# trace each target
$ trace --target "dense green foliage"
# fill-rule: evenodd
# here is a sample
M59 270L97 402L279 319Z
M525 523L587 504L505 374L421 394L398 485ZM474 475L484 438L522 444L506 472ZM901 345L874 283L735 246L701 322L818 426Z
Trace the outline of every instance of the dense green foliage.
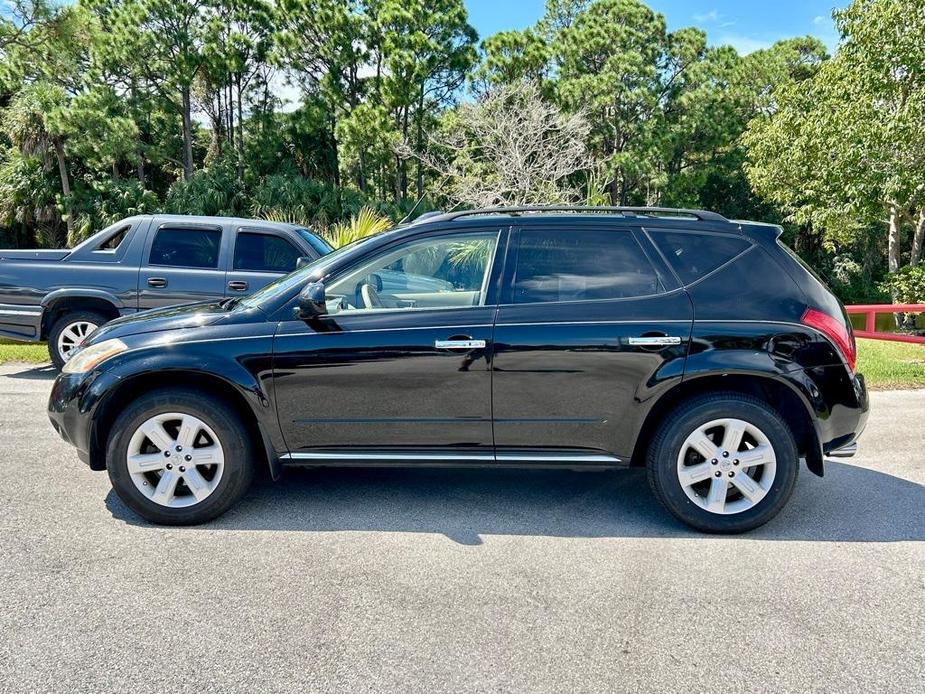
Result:
M925 20L920 0L857 0L835 17L843 38L833 58L814 37L796 37L744 56L727 46L712 46L699 28L668 30L665 19L638 0L547 0L546 14L531 28L479 38L468 22L464 0L81 0L13 0L0 20L0 244L49 246L73 243L123 215L155 211L256 216L304 223L349 238L380 214L396 220L431 208L539 200L705 207L728 216L785 224L786 238L847 300L874 300L903 291L884 275L921 260L925 233L925 50L921 41Z

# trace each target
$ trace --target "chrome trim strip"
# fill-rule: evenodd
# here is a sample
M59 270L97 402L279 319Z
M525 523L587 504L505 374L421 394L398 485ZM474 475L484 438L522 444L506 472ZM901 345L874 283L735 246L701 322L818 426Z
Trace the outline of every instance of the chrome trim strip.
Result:
M19 315L38 316L42 316L42 311L14 310L0 309L0 315Z
M690 319L665 319L654 318L650 319L628 320L609 320L565 321L522 322L497 323L495 327L547 326L553 327L563 325L624 325L647 324L690 324L694 322Z
M289 453L281 456L281 460L309 460L324 461L337 460L354 461L371 460L460 460L495 461L495 456L491 454L469 454L465 453L453 454L397 453L377 452L371 451L369 452L328 452L322 453L300 452Z
M549 453L499 453L497 456L497 462L557 462L580 463L594 463L598 464L607 463L618 463L623 461L619 458L615 456L600 454L574 455Z
M576 455L549 453L513 453L483 454L461 453L455 454L410 452L406 453L372 452L295 452L282 455L280 460L305 461L381 461L388 460L427 461L431 460L454 461L516 462L579 463L597 464L620 463L621 459L615 456L600 454Z
M491 328L493 324L473 324L463 323L456 325L439 325L417 326L397 326L385 328L352 329L335 332L319 332L315 333L301 332L292 332L277 334L276 337L300 337L351 334L359 333L392 331L407 330L466 330L474 328ZM339 314L332 314L333 317Z

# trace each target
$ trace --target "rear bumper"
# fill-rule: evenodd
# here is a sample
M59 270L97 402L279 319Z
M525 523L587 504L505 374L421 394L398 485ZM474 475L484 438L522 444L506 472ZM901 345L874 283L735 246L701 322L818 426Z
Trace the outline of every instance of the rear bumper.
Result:
M852 374L842 365L806 369L805 373L808 379L809 391L815 411L815 427L822 456L845 457L853 455L857 448L856 442L866 427L869 413L869 399L863 374Z
M39 341L41 337L42 308L37 306L5 304L0 304L0 337L26 341Z

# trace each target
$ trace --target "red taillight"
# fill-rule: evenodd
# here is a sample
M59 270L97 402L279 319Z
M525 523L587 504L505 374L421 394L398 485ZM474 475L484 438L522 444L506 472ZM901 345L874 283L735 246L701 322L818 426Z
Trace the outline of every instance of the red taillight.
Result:
M801 319L802 323L820 331L834 343L844 358L851 372L855 372L857 355L855 342L852 335L844 324L835 318L823 312L809 307L804 313Z

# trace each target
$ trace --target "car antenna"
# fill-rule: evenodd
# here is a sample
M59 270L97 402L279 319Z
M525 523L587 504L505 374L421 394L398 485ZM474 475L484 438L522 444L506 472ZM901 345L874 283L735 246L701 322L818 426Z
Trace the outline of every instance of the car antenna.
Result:
M405 217L398 222L398 226L406 224L410 222L413 214L418 208L426 197L426 193L422 193L422 195L418 199L415 204ZM444 177L438 186L438 189L442 188L448 177Z

